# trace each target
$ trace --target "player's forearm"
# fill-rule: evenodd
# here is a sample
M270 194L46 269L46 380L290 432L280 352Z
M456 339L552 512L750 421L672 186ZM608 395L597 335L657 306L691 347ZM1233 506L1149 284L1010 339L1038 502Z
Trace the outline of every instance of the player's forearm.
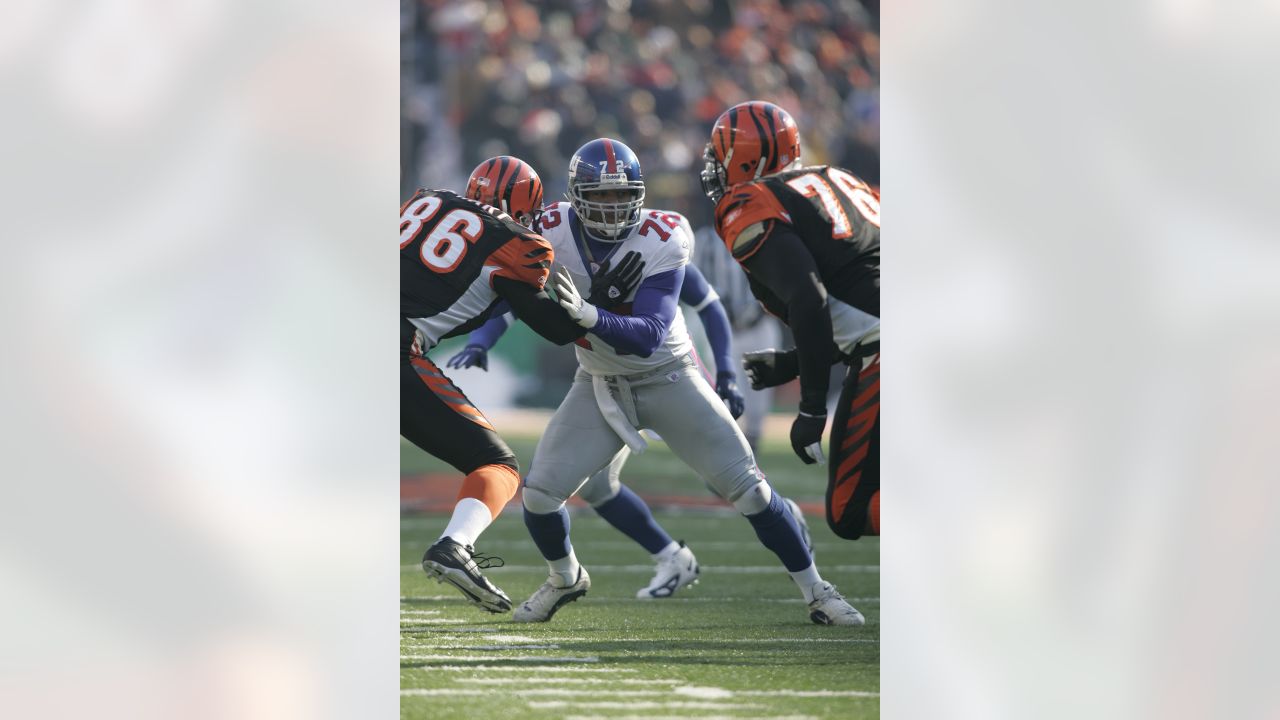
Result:
M821 414L825 413L831 366L834 361L832 354L834 347L831 323L824 296L816 289L812 292L799 293L793 297L788 309L788 323L795 337L801 390L800 411L811 414Z
M711 303L699 311L699 317L703 325L707 338L712 350L717 372L734 372L731 351L731 335L729 319L722 304L717 301Z
M510 305L516 316L542 337L557 345L565 345L585 335L585 329L572 320L559 303L544 292L526 284L500 277L494 278L494 288L505 301Z
M506 313L498 314L468 336L468 345L474 345L482 347L487 350L492 348L509 327L510 323ZM501 309L495 308L495 312Z
M666 318L656 315L640 315L624 316L600 309L598 323L589 331L617 350L642 357L648 357L659 347L666 336L672 318Z
M682 267L645 278L636 293L630 315L621 315L603 310L598 311L599 318L590 332L617 350L647 358L662 345L678 310L679 289L684 279L684 269Z

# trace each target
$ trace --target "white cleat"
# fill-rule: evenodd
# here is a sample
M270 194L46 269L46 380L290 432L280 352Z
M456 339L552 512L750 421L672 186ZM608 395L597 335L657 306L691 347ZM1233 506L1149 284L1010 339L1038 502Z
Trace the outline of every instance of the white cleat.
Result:
M798 525L801 533L802 539L812 558L816 559L811 534L804 515L797 503L790 499L784 497L783 501L790 510Z
M533 622L546 622L563 606L585 595L591 584L589 576L584 567L580 567L577 580L569 587L558 587L552 584L553 578L548 578L531 597L515 609L512 618L514 622L528 623Z
M700 574L700 568L692 551L681 540L679 550L666 560L659 562L654 576L649 584L637 592L637 598L644 599L670 598L680 588L696 583Z
M863 615L849 604L833 585L824 581L813 586L814 600L808 604L810 618L815 624L826 625L836 625L859 626L866 624Z

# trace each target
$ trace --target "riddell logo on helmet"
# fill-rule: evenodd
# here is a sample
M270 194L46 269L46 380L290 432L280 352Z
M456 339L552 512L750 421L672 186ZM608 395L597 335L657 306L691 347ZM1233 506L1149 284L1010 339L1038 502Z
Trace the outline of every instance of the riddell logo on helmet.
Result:
M477 185L482 186L489 186L492 182L486 177L483 176L476 179Z
M607 182L619 182L626 183L628 180L626 173L602 173L600 177L600 182L604 183Z

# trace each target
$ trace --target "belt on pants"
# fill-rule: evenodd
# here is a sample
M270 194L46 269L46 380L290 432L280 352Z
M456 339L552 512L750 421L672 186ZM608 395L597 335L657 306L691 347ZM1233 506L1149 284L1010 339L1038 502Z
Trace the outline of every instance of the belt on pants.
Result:
M649 371L626 375L592 375L591 380L595 399L604 419L624 443L635 453L643 453L649 445L639 431L639 423L632 386L662 376L670 375L695 364L690 354L686 354Z

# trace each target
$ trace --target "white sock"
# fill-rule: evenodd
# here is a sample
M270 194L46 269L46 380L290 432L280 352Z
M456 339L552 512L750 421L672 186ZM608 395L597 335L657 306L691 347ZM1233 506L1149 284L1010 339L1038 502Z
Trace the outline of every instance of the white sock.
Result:
M476 498L463 498L457 502L448 525L440 537L448 537L465 546L473 546L480 535L493 522L493 516L488 506Z
M795 572L789 572L789 574L800 588L807 604L814 600L813 589L815 584L822 582L815 563L811 563L808 568Z
M566 557L552 561L547 561L550 569L550 576L554 584L558 587L567 587L577 582L580 565L572 548Z
M674 541L670 543L657 553L650 556L657 562L661 562L669 559L675 555L681 547L678 542Z

